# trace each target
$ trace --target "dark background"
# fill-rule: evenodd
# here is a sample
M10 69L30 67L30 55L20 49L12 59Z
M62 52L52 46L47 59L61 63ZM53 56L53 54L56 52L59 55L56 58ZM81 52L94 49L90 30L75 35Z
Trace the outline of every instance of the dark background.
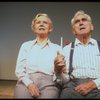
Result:
M54 28L53 32L49 35L51 41L60 45L60 41L61 35L63 38L63 46L64 46L66 41L74 41L74 35L72 34L70 20L71 22L71 19L75 13L75 12L79 10L83 10L91 16L94 26L94 30L92 34L92 38L93 37L98 40L99 40L100 36L100 2L0 2L0 79L16 80L15 73L16 62L19 50L20 47L22 43L26 41L35 39L35 35L31 30L31 24L32 20L38 12L39 13L46 13L49 15L53 22Z

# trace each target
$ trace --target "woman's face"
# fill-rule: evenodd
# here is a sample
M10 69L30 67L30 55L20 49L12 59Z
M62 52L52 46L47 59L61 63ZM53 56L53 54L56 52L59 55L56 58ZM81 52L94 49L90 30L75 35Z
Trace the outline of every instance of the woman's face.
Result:
M34 21L33 31L38 35L43 35L48 36L49 32L51 32L51 23L48 17L44 16L40 16L40 18L39 16L35 22Z

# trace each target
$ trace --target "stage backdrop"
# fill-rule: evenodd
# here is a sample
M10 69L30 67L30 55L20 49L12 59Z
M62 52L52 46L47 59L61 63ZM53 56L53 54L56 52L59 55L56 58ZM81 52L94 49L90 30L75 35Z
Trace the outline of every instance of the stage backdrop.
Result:
M0 79L15 80L17 79L15 75L15 70L17 57L18 55L19 49L22 43L26 41L35 39L35 35L31 30L31 22L37 13L46 13L49 15L53 22L54 28L53 32L49 35L51 41L60 45L60 38L63 37L63 46L64 46L66 41L74 41L74 35L72 34L70 21L76 11L80 10L84 10L86 12L91 15L93 22L94 26L94 30L92 34L92 36L98 40L100 39L100 3L98 2L0 2Z

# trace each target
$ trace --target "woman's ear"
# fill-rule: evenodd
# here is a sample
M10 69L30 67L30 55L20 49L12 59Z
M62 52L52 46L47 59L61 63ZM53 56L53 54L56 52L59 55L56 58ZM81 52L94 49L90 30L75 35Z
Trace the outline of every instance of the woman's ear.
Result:
M94 28L94 25L92 23L91 25L91 29L93 32Z
M31 29L34 33L35 30L33 25L32 24Z

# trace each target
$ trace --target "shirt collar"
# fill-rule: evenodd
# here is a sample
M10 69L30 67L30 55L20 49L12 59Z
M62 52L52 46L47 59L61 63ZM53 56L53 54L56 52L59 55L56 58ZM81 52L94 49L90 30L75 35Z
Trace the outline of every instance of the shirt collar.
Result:
M81 45L83 44L76 38L75 40L75 44L76 46ZM95 45L95 40L91 38L90 39L88 43L88 44Z
M49 38L47 42L42 48L43 48L47 46L51 46L50 45L51 42ZM36 38L34 41L33 39L33 46L37 44L38 43Z

